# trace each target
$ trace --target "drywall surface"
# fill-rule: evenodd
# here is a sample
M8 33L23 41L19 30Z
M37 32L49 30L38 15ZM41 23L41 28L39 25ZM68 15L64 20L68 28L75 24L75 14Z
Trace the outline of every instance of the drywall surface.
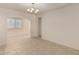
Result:
M26 39L26 38L31 38L33 34L33 36L37 36L37 33L34 32L37 32L36 27L34 26L34 24L37 24L32 22L36 22L32 20L35 20L36 18L35 15L31 15L32 14L24 13L24 12L16 11L16 10L12 10L12 9L0 8L0 45L3 45L6 42L6 40L10 39L11 40L11 39ZM19 29L9 29L7 28L7 19L11 18L11 17L17 17L17 18L21 18L22 19L22 22L23 24L22 24L22 28ZM35 29L34 28L35 28ZM33 30L34 29L34 30ZM35 34L34 33L35 33Z
M5 45L6 39L5 41L6 37L6 30L5 21L1 15L0 17L0 46L1 46Z
M43 39L58 43L69 47L74 48L79 50L79 4L72 4L72 5L62 8L52 11L46 13L41 15L42 17L42 37Z

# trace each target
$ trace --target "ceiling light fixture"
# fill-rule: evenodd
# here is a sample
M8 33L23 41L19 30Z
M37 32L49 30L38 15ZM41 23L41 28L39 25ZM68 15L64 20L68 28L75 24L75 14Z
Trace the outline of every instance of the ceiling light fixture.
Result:
M40 11L39 10L38 8L35 8L35 4L33 3L32 2L32 7L27 9L27 12L34 14L36 14Z

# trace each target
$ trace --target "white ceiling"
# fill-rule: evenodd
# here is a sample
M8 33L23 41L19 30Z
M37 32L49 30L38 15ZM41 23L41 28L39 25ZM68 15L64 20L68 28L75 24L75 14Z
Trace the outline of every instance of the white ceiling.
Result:
M40 9L40 13L43 13L48 11L53 10L57 8L58 8L69 5L70 4L64 3L35 3L34 7L37 8L38 8ZM7 8L20 11L26 12L26 9L32 7L32 4L30 3L0 3L0 7L5 8Z

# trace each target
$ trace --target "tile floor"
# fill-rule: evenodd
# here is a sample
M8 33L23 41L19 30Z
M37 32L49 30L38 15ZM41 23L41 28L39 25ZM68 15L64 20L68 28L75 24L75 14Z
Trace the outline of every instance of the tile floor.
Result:
M79 51L74 49L63 46L49 41L37 38L34 38L30 39L9 39L7 40L7 44L5 48L4 47L0 47L0 54L14 55L78 55L79 53Z

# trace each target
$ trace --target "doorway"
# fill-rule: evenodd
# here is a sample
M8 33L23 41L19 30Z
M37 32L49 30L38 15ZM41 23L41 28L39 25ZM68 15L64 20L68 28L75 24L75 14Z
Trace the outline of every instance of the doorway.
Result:
M41 37L41 31L42 27L41 26L42 22L42 18L40 17L38 17L38 37L42 38Z

